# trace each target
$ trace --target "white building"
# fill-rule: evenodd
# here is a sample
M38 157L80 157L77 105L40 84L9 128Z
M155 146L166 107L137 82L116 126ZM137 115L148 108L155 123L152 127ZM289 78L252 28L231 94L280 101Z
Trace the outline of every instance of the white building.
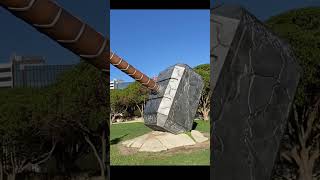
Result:
M115 89L116 80L112 80L111 82L110 80L110 89Z
M0 64L0 88L7 88L5 87L11 88L13 85L13 77L12 68L12 64L11 62L9 63L4 63Z
M122 80L120 80L114 79L110 81L110 89L123 89L127 87L128 85L132 83L133 82L125 82Z
M110 81L110 89L118 89L119 82L120 83L124 82L121 80L120 80L114 79Z

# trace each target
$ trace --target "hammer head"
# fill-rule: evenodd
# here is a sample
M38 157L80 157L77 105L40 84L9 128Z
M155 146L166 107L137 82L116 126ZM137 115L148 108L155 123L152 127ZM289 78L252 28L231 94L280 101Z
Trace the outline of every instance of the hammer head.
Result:
M204 84L201 76L194 72L192 68L187 65L183 64L177 64L168 68L159 74L157 81L160 86L160 91L156 94L151 94L146 104L144 111L144 119L145 125L149 127L154 130L161 131L165 131L170 132L176 134L191 130L193 125L193 121L196 113Z

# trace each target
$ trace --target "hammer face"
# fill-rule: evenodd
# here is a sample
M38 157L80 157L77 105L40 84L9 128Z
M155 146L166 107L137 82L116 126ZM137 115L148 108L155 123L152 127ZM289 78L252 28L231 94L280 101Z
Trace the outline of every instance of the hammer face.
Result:
M175 134L180 133L191 130L192 128L194 117L197 110L201 94L204 84L201 76L194 72L188 65L182 64L177 64L168 68L159 74L157 83L161 86L160 91L157 95L152 94L150 95L145 107L144 112L144 117L145 125L149 127L154 130L163 131L167 131Z

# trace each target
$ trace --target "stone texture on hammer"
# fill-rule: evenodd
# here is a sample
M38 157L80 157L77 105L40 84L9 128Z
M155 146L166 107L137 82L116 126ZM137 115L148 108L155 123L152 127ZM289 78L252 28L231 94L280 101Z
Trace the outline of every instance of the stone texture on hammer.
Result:
M198 106L201 94L204 84L201 76L194 72L190 66L183 64L177 64L168 68L159 74L157 82L160 86L160 91L157 95L152 94L150 95L145 107L144 112L144 117L145 125L149 127L154 130L163 131L167 131L175 134L184 132L192 129L193 122Z
M296 59L288 44L287 44L272 33L260 22L256 18L241 7L222 5L211 10L210 24L211 28L211 80L210 84L213 91L211 102L211 116L212 120L211 127L211 147L213 147L211 157L211 171L213 179L234 180L269 180L279 148L279 144L285 129L291 106L293 102L301 71Z

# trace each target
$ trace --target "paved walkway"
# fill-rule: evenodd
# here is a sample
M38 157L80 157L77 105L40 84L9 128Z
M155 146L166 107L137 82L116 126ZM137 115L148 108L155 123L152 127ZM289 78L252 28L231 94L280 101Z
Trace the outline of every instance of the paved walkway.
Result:
M117 124L130 123L143 122L144 122L143 118L137 118L134 120L127 121L121 122L116 122L111 124Z

